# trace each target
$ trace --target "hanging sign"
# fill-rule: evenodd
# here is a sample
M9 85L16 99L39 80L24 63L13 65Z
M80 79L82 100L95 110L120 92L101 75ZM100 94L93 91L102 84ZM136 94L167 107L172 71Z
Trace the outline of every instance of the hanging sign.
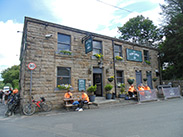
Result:
M93 51L93 41L92 37L90 37L86 40L85 41L85 52L86 54L92 51Z
M86 80L84 79L79 79L78 81L78 85L79 91L84 90L85 92L86 88L85 86L86 84Z
M140 51L135 50L131 49L126 49L127 59L127 60L132 61L142 62L142 52Z
M33 70L37 67L36 64L31 62L31 63L28 64L28 68L29 70Z

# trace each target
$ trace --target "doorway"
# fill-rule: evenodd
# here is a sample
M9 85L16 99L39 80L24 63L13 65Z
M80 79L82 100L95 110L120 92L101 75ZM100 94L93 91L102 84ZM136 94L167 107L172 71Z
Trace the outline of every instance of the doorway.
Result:
M138 85L142 83L142 75L141 71L137 70L136 71L136 87L138 87Z
M152 76L151 71L147 71L146 73L147 77L147 85L152 89L153 89L152 84Z
M96 96L103 96L102 85L102 69L98 68L94 68L93 71L93 85L97 85L97 89L95 93Z

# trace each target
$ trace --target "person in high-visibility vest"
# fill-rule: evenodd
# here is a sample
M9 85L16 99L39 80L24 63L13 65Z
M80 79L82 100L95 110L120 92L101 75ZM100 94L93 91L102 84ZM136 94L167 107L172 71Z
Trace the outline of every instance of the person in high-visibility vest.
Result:
M67 101L72 104L74 101L75 100L72 100L73 95L72 94L70 90L67 90L67 91L64 96L65 99L67 99L71 98L71 100Z
M135 97L136 94L137 96L137 92L134 86L132 85L134 84L130 85L129 90L128 88L128 93L130 97Z
M146 94L143 92L142 91L144 91L144 87L142 83L141 84L140 83L138 87L138 91L141 91L142 92L138 92L143 96Z
M150 87L147 85L145 85L144 88L144 90L148 90L151 94L152 93Z

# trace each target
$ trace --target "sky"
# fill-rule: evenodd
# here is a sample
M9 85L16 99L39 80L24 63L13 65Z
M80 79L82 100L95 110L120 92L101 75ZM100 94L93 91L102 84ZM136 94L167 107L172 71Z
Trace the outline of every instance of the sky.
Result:
M147 18L153 21L154 25L159 26L161 22L161 17L159 14L161 11L159 4L164 4L164 0L0 0L0 73L4 70L14 65L19 65L20 63L19 59L21 42L24 19L25 16L34 18L75 28L96 33L105 35L113 37L118 37L119 35L118 28L124 25L129 19L137 16L138 15L142 15ZM2 80L1 75L0 76L0 80Z

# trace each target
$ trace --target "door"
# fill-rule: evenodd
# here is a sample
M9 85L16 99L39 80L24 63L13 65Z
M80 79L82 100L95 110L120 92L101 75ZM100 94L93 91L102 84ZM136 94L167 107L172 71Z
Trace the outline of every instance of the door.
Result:
M151 71L147 71L146 73L147 77L147 85L152 89L153 89L152 84L152 78Z
M96 96L102 96L102 74L100 74L94 73L93 76L93 85L97 85L97 89L95 93Z
M141 71L137 71L136 69L136 87L138 87L138 85L142 83L142 76Z

